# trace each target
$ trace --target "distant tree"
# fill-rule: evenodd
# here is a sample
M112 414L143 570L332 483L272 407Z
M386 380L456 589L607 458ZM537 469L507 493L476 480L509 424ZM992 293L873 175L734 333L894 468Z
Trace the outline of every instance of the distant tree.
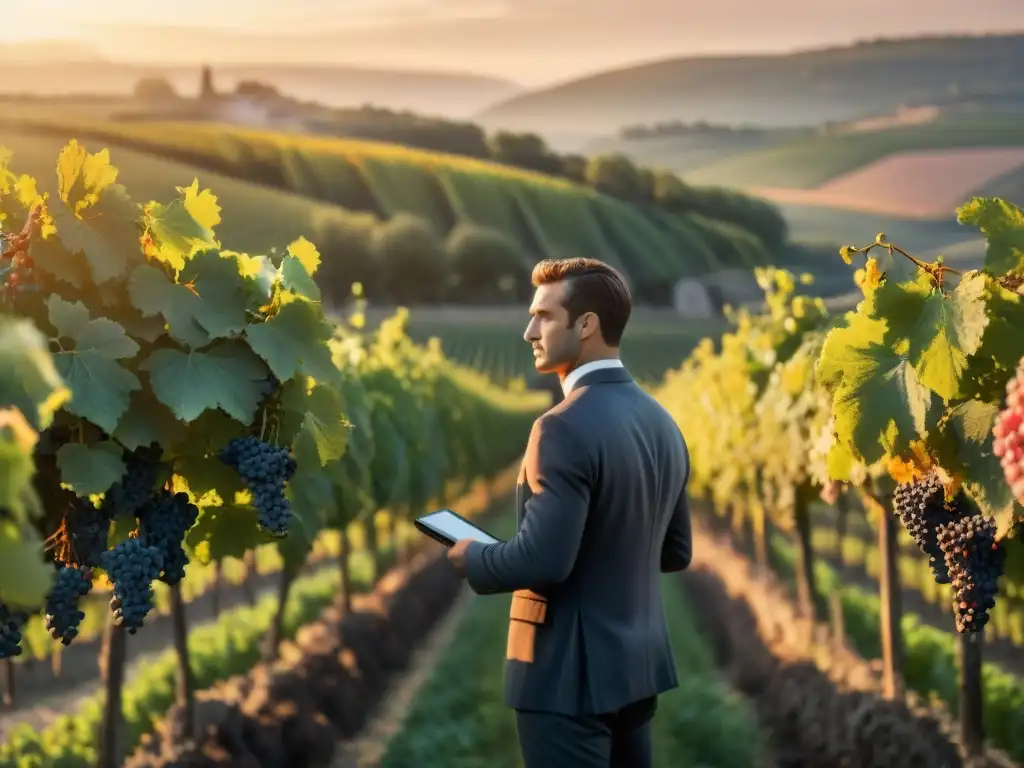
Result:
M450 283L450 298L463 303L484 304L516 301L522 295L524 284L529 285L531 265L516 243L503 233L495 229L469 224L460 224L451 230L446 245L449 261Z
M599 191L617 198L628 201L639 201L645 198L645 180L638 169L628 157L620 153L612 153L593 157L588 161L585 174L587 183Z
M695 190L676 175L668 171L660 171L655 174L654 185L654 200L660 207L675 213L683 213L695 210L698 194Z
M569 180L579 184L586 184L587 157L577 154L568 154L561 157L561 171L560 175Z
M281 95L275 86L254 80L243 80L238 83L235 90L236 95L258 101L270 101L280 99Z
M381 291L397 303L406 305L439 303L443 298L448 281L448 267L444 245L429 221L421 217L402 212L395 215L388 221L376 227L372 241L373 264L379 272Z
M362 283L366 297L376 299L382 297L378 271L373 258L373 241L375 230L379 223L374 216L367 214L355 214L331 210L314 220L310 238L321 253L321 265L316 274L317 282L326 300L337 305L346 302L350 296L352 283Z
M178 95L169 81L164 78L156 77L147 77L139 80L134 89L134 96L138 99L153 102L160 102L177 99Z
M531 133L517 133L501 131L493 135L489 141L491 157L498 162L528 170L557 175L561 170L560 158L551 152L541 136Z

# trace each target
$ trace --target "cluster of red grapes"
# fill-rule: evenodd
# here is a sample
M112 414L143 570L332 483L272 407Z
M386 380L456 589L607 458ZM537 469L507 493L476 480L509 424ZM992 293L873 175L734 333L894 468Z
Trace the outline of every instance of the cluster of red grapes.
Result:
M954 609L957 632L962 633L980 632L988 622L990 610L994 607L999 588L998 581L1003 572L1005 561L1005 550L1000 542L996 542L997 526L993 518L980 515L972 515L943 526L938 530L938 541L943 553L954 591Z
M1006 481L1018 502L1024 503L1024 359L1022 359L1013 378L1006 384L1006 401L1004 409L998 414L993 430L993 452L1000 460Z
M906 529L920 549L927 557L937 584L949 584L951 580L947 569L943 552L939 545L938 536L939 528L956 520L955 507L945 504L945 492L941 482L934 472L925 477L901 484L897 487L893 499L893 508Z

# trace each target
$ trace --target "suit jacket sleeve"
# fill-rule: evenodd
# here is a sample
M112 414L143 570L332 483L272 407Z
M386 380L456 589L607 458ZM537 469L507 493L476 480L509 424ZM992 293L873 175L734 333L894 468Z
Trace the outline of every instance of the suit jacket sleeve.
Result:
M661 571L665 573L676 572L686 569L692 560L692 532L688 504L687 487L690 474L689 456L684 443L684 450L686 457L686 472L681 490L672 514L663 544L661 555Z
M526 589L537 590L562 582L569 576L575 563L588 513L592 475L590 455L561 415L548 413L535 423L529 439L525 461L525 477L532 493L525 505L522 525L517 535L508 541L496 544L473 543L466 551L467 582L478 594L492 594Z

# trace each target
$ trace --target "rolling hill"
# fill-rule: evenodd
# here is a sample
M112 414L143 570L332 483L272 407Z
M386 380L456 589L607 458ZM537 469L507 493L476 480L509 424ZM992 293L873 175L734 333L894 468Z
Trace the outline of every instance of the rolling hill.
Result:
M162 183L165 197L173 184L188 184L196 174L204 185L210 172L251 183L266 190L284 190L302 198L386 220L401 212L426 218L443 237L459 222L484 226L503 232L532 260L563 255L593 255L621 268L639 290L666 290L676 280L733 267L748 269L771 258L759 239L742 228L694 214L673 215L652 206L632 205L568 181L484 161L375 142L346 140L244 129L207 123L85 123L45 127L45 133L59 142L77 137L93 149L109 145L116 163L128 173L143 173L132 167L138 162L154 173L176 173ZM0 128L0 145L7 143L7 135L24 136L26 128ZM174 166L152 166L155 157L174 161Z
M476 117L483 125L551 134L580 131L582 125L595 134L613 133L623 125L677 120L778 127L815 126L828 121L842 121L891 112L904 105L934 104L971 94L1008 94L1019 100L1024 92L1019 72L1024 71L1024 34L940 37L871 41L848 46L774 55L675 58L601 73L555 86L519 94L480 112Z

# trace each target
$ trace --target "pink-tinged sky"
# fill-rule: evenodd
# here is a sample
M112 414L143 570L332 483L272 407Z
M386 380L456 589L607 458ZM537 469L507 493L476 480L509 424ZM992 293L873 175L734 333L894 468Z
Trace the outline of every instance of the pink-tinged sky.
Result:
M4 0L0 18L0 43L58 38L83 40L105 56L119 59L191 63L196 61L311 62L359 64L373 67L460 70L511 78L527 85L549 83L614 66L668 56L747 51L777 51L851 42L856 39L929 33L970 33L1024 30L1024 0L698 0L256 0Z

